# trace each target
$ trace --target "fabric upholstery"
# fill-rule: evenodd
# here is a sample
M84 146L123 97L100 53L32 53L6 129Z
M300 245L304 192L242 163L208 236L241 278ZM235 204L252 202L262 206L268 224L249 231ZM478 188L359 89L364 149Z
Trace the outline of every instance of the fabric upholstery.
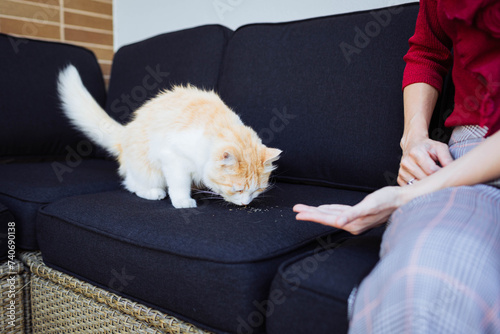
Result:
M43 205L67 196L84 194L102 191L106 191L120 188L120 183L117 172L117 164L114 162L96 159L61 161L38 163L26 163L0 164L0 202L4 203L12 213L16 222L16 244L18 248L33 250L38 249L35 231L35 222L38 209Z
M351 292L371 270L378 261L381 238L385 225L372 230L363 235L340 240L330 248L318 252L314 251L302 254L286 262L281 265L270 290L270 296L280 296L269 302L270 306L268 310L267 329L267 334L290 333L299 333L336 334L347 333L348 327L348 299Z
M71 63L78 69L85 85L96 100L103 106L105 102L105 89L101 70L93 53L87 49L73 45L14 37L4 34L0 34L0 117L0 160L34 158L53 156L64 157L73 150L84 150L89 157L95 155L98 150L91 145L79 132L71 127L69 122L62 113L56 89L57 74L62 68Z
M44 261L49 265L145 303L217 332L236 332L258 308L255 304L265 300L272 279L280 263L301 251L309 249L312 242L316 246L319 237L334 233L338 236L346 234L319 224L296 221L291 207L300 201L319 206L327 198L333 202L354 204L364 197L365 193L304 185L277 183L273 189L247 207L238 207L221 201L198 198L198 207L191 209L174 209L168 199L157 201L144 200L126 191L109 192L65 198L42 208L37 221L37 234ZM254 333L263 332L264 321L255 326Z
M264 143L284 151L279 164L278 174L281 179L292 179L298 182L312 182L356 189L375 189L395 182L401 153L399 146L403 128L401 81L405 64L402 58L408 48L408 38L412 35L418 11L418 3L386 9L326 17L290 23L249 25L238 29L231 39L226 51L219 88L222 99L240 115L245 123L255 129L261 136Z
M143 104L147 100L153 97L162 89L169 89L174 85L181 85L192 84L199 88L214 89L216 85L226 43L231 33L229 29L216 25L209 25L160 35L120 48L114 56L106 110L110 116L122 123L127 123L130 119L130 114Z

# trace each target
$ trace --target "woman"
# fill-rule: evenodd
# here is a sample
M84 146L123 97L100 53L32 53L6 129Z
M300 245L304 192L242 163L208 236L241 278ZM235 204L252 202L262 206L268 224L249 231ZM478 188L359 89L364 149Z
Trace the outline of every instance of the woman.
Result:
M313 221L343 229L356 235L390 220L381 245L381 259L370 275L360 285L355 300L350 329L351 333L500 333L500 130L500 28L500 0L421 0L419 13L414 36L410 40L410 49L405 57L406 65L403 81L405 124L401 145L403 152L398 178L399 187L385 187L371 194L355 206L327 205L316 207L296 205L297 219ZM449 146L429 139L428 128L432 113L442 86L442 80L452 63L455 88L455 108L444 124L454 128Z

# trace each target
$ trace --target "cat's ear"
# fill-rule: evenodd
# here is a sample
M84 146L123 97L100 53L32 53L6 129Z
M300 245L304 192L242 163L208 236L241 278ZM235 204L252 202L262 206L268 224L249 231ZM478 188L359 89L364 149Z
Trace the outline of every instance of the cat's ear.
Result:
M274 148L267 148L267 146L265 150L264 165L267 172L270 172L276 168L272 164L272 163L279 159L280 155L282 152L281 150Z
M218 161L221 167L224 167L231 166L235 165L237 161L233 153L229 151L224 151L219 157Z
M279 159L280 155L282 152L281 150L274 148L268 148L266 147L264 162L265 163L271 163Z

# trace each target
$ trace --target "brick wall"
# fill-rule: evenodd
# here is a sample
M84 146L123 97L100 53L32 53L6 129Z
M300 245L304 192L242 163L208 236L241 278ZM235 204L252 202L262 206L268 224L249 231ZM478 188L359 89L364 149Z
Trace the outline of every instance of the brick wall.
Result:
M106 83L108 82L113 54L113 29L112 0L0 0L0 32L20 36L52 41L60 41L83 46L92 50L96 55L103 72Z

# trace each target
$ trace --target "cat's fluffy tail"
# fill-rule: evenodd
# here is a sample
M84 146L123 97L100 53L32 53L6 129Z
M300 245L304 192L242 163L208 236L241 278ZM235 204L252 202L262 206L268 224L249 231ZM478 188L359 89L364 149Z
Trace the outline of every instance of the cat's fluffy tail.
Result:
M101 107L94 99L83 84L77 69L73 65L69 65L60 72L58 78L58 91L60 99L62 103L62 109L73 125L75 126L94 142L104 148L114 156L119 156L119 151L120 143L124 126L112 119Z

